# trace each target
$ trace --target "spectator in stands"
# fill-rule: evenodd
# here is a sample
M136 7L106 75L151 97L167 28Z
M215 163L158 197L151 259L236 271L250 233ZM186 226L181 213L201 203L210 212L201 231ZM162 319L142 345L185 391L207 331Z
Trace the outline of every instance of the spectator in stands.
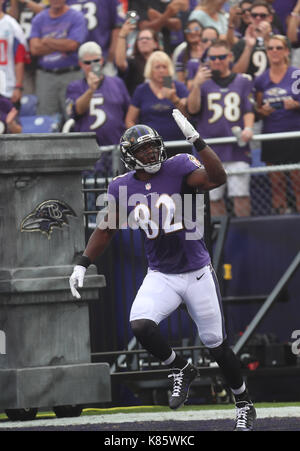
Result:
M179 109L182 113L186 113L186 100L189 92L183 82L168 80L164 77L174 77L174 67L170 58L165 52L159 51L155 51L149 58L146 64L144 75L147 81L136 88L131 101L126 118L126 128L130 127L138 123L142 123L151 127L155 128L165 141L181 140L183 138L180 130L178 130L172 116L172 110L175 108Z
M295 131L299 131L300 117L300 91L297 87L295 75L299 74L299 70L295 67L289 66L289 48L287 38L281 35L274 35L268 42L267 52L270 68L255 80L255 86L257 106L257 111L263 119L263 133L271 133ZM279 139L275 141L267 141L262 143L262 152L261 159L269 165L279 164L296 163L300 162L299 139L293 139L283 140ZM283 213L287 210L286 187L286 181L285 174L281 172L274 172L270 174L272 190L272 205L275 212ZM296 208L300 213L300 182L299 171L291 171L290 175L294 192L296 199Z
M251 22L251 15L250 17L251 6L253 2L252 0L243 0L239 3L231 7L229 12L228 27L226 39L231 46L238 42L245 34L247 28Z
M18 111L10 100L0 94L0 134L5 134L9 133L10 134L21 133L22 129L21 125L17 122Z
M287 19L287 36L291 44L291 59L290 57L291 64L300 67L300 1L296 0L295 3L294 8L290 11L290 15Z
M19 108L23 88L24 72L24 64L26 63L28 55L26 40L23 32L20 26L16 20L3 12L3 0L0 0L0 66L5 82L1 93L12 101L17 108Z
M25 35L26 40L30 38L32 20L35 15L43 10L46 6L46 1L40 0L10 0L10 6L8 10L8 14L15 18L20 24ZM37 63L37 59L31 56L31 60L30 64L25 64L24 83L24 89L23 94L35 94L35 82Z
M70 83L67 89L66 97L68 116L75 120L74 132L96 132L98 145L101 146L118 144L121 136L126 128L124 122L130 100L129 94L123 81L118 77L104 75L101 71L104 61L102 54L101 48L97 43L91 42L86 42L79 49L78 53L80 66L84 73L84 78ZM97 162L95 169L98 172L102 172L105 176L110 169L111 162L108 156Z
M299 45L300 41L300 0L298 0L293 10L290 15L289 22L288 20L287 36L292 44L295 45Z
M190 15L188 20L196 20L201 23L203 27L208 27L210 26L215 28L218 30L221 39L225 38L227 33L228 22L227 17L225 13L222 9L225 2L225 0L204 0L197 5Z
M23 30L27 40L30 35L31 26L31 22L34 15L42 11L47 6L48 2L41 0L10 0L10 6L7 12L9 14L16 19L20 23Z
M207 27L203 29L202 34L201 40L203 49L203 54L200 60L190 59L187 63L187 77L186 75L188 89L191 90L194 79L199 68L200 64L206 64L208 50L212 44L214 44L219 38L219 34L216 28L212 27Z
M287 26L289 14L292 12L297 3L297 0L266 0L272 7L274 11L274 22L277 26L280 33L286 35L287 31Z
M68 85L71 81L81 78L80 68L78 62L77 51L80 43L84 42L87 31L85 19L82 13L71 8L66 4L66 0L50 0L50 7L36 15L33 20L30 38L30 50L33 56L38 56L38 65L36 85L36 94L38 98L38 115L51 115L59 113L64 117L65 109L65 92Z
M181 23L181 28L177 31L171 31L170 35L170 39L172 52L173 53L180 44L185 41L184 31L187 27L187 25L189 21L189 16L190 14L198 4L198 0L181 0L181 7L176 16L179 19Z
M162 46L164 50L168 55L172 55L173 48L171 42L171 31L180 31L182 28L181 20L176 16L185 6L186 0L172 0L168 2L163 2L160 0L129 0L128 7L129 10L135 10L138 14L139 18L138 27L141 30L146 28L150 28L162 34Z
M118 11L119 4L118 0L70 0L66 0L66 4L73 7L78 11L82 12L86 18L88 31L85 41L92 41L97 43L100 45L106 65L105 67L108 74L113 74L113 68L111 67L114 63L115 49L120 28L124 21L124 19Z
M128 57L126 56L127 44L126 38L136 26L130 22L129 18L124 24L121 29L118 37L118 41L116 46L115 59L116 65L119 70L119 74L124 80L130 94L131 96L138 84L144 83L144 71L145 65L152 52L159 48L159 41L157 33L150 29L144 29L139 31L135 42L132 56Z
M263 73L267 69L268 61L266 51L267 42L272 32L273 11L270 5L263 1L255 1L251 7L250 11L251 19L251 23L247 28L244 37L237 42L232 49L234 56L234 62L233 71L239 73L246 73L252 76L257 76Z
M205 138L227 137L233 135L232 127L239 127L241 131L241 144L215 144L214 149L226 168L232 170L248 170L250 159L250 150L248 144L253 135L252 131L254 122L253 104L250 100L253 86L249 76L245 74L236 74L231 72L232 53L227 42L222 40L212 44L208 52L209 68L200 67L194 81L192 89L188 98L187 107L189 113L197 115L198 123L197 128ZM228 177L228 197L233 199L235 216L248 216L250 212L249 174ZM224 215L226 211L224 199L224 186L210 192L212 216Z
M205 53L205 50L201 40L203 28L199 22L195 20L189 21L184 31L185 41L187 45L179 54L176 59L175 66L176 70L176 74L177 80L182 82L187 83L187 69L188 61L192 59L195 64L200 64L201 60Z

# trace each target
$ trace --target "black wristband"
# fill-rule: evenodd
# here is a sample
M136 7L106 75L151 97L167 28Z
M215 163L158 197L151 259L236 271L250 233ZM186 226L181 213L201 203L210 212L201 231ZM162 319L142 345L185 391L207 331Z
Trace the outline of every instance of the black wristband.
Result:
M198 152L201 152L206 146L207 148L207 145L205 141L200 137L196 139L193 144Z
M77 265L84 266L82 267L88 268L92 262L91 261L87 256L81 255L83 256L80 256L78 260Z

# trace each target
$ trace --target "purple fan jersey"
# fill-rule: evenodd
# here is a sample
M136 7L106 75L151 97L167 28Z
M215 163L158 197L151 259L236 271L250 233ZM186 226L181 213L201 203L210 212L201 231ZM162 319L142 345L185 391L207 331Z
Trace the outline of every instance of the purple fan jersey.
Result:
M197 129L203 138L212 138L233 136L232 127L237 126L244 128L243 116L247 113L253 112L252 92L253 88L253 83L250 76L243 74L231 74L227 79L226 83L218 83L212 79L206 81L201 88L201 110L198 117ZM244 147L240 147L236 144L213 144L214 150L222 161L228 162L239 161L250 161L250 150L248 145Z
M80 116L76 114L75 107L76 100L88 90L88 85L85 79L75 81L70 83L66 91L67 107L67 112L69 116L75 119L75 132L96 132L97 138L99 145L107 145L118 144L121 136L125 130L124 120L130 101L129 95L124 83L120 78L116 77L105 76L101 85L95 92L90 102L90 108L86 113Z
M172 112L174 105L169 99L159 99L154 93L150 87L148 82L145 82L137 87L133 95L131 103L137 108L139 108L140 112L138 122L149 126L155 129L162 137L165 141L180 140L185 139L181 131L176 124L172 116ZM188 92L187 87L182 83L174 80L177 96L180 98L184 98L188 97Z
M70 39L82 44L85 40L87 30L85 20L82 13L70 8L66 13L56 18L51 18L49 14L49 9L46 9L35 16L32 22L32 26L30 38L37 38L50 37L60 39ZM38 60L39 66L48 70L61 69L78 66L78 60L77 51L67 53L63 52L55 51L53 53L39 57Z
M7 118L8 113L12 110L13 106L12 102L7 98L1 95L0 96L0 134L3 134L7 133L6 116Z
M195 193L185 182L186 177L201 166L200 162L193 156L188 154L178 154L162 163L161 169L147 181L138 180L135 176L135 171L131 171L114 179L109 185L108 194L113 196L119 208L120 220L120 227L125 227L124 220L131 226L131 222L143 230L145 238L145 249L150 269L172 274L178 274L196 270L210 263L210 257L203 239L203 225L204 195Z
M118 0L67 0L67 4L78 11L81 11L86 19L87 23L88 33L85 41L93 41L97 43L101 46L104 58L106 57L109 49L112 30L121 26L124 20L119 13L119 5Z
M291 98L299 102L300 102L300 96L299 83L298 81L300 72L298 67L289 67L287 70L285 75L279 83L273 83L270 79L270 70L265 71L262 75L255 80L255 91L263 93L263 102L269 102L271 106L276 105L276 110L263 120L263 133L269 133L291 131L298 131L300 124L300 114L299 109L286 110L282 104L283 100ZM292 77L295 73L296 77Z

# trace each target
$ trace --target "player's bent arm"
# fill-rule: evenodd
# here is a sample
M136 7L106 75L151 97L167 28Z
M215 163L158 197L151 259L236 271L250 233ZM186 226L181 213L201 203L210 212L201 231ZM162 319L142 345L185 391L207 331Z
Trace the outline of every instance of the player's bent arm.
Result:
M187 179L187 184L193 187L197 187L204 191L213 189L225 183L227 176L221 161L219 158L210 146L206 145L202 150L201 148L200 159L204 166L204 168L197 169L190 174ZM197 139L194 144L197 150ZM199 141L202 139L200 137Z
M113 236L116 231L109 229L102 229L97 227L94 231L90 237L83 255L89 259L91 263L94 262L97 257L101 255L109 244Z
M226 182L226 174L221 161L217 155L206 143L201 137L198 131L194 127L180 111L175 108L172 113L174 119L184 135L189 142L194 145L196 149L200 154L200 158L204 166L204 169L197 169L190 174L187 178L188 185L199 188L202 190L209 190L219 186Z

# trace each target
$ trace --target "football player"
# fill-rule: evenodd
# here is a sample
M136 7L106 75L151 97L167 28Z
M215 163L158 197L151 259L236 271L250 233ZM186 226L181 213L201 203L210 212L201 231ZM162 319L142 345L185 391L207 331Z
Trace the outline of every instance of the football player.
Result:
M204 192L226 183L226 174L220 160L215 153L203 140L186 118L177 110L173 110L173 117L189 142L193 144L199 153L202 164L194 157L188 154L179 154L167 160L163 140L155 130L145 125L136 125L128 129L121 138L120 148L123 161L129 172L113 179L108 188L109 199L108 214L114 216L113 205L118 205L118 215L124 207L129 221L130 217L143 230L145 237L145 248L149 267L148 272L134 300L130 314L130 323L135 337L148 352L172 369L173 391L169 403L171 409L178 409L187 399L190 385L198 374L197 368L175 352L160 332L158 325L184 302L190 315L197 326L201 341L209 350L223 372L232 390L236 400L237 412L235 430L252 431L255 415L255 410L249 397L241 374L239 361L227 343L218 284L203 238L203 221L185 208L180 209L185 214L178 214L179 206L178 197L186 201L185 195L193 190L198 191L193 197L195 203L204 196ZM84 252L70 277L70 285L73 297L80 298L77 287L82 287L86 269L103 251L109 243L114 233L113 222L108 219L97 227L91 236ZM194 222L193 229L190 222L191 217Z

